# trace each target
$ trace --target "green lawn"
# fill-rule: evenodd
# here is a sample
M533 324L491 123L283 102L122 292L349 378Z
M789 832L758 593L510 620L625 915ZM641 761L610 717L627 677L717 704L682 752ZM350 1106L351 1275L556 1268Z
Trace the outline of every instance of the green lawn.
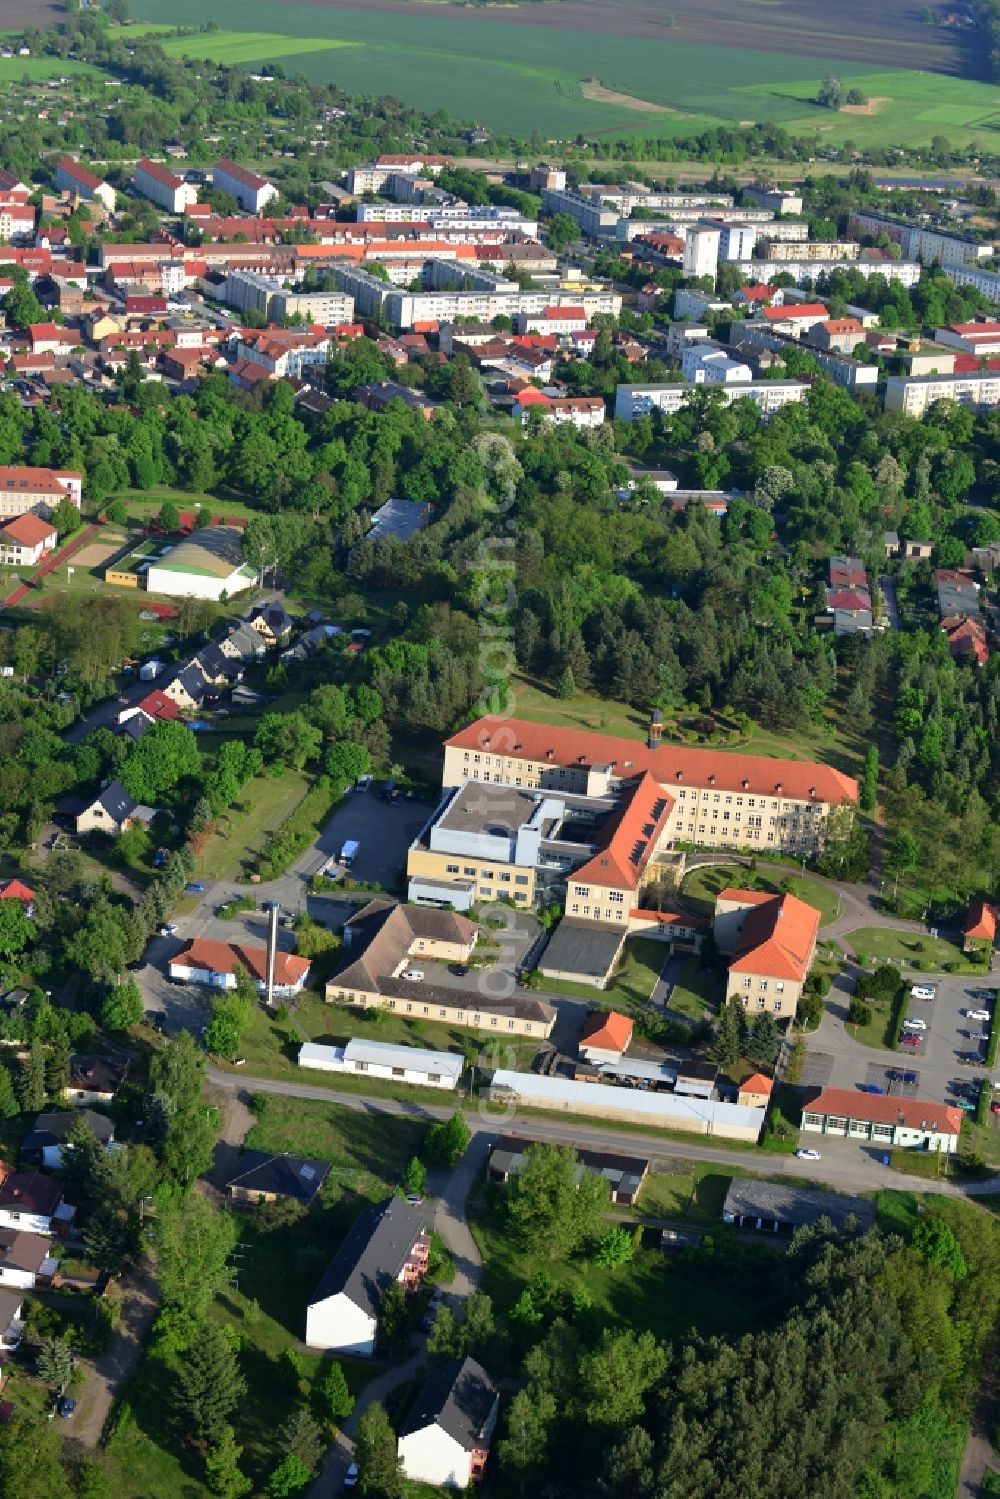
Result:
M933 938L928 935L885 928L868 927L858 929L847 934L847 940L859 955L870 961L892 961L921 972L981 972L981 968L968 962L958 946L941 938Z
M676 1161L676 1170L658 1171L648 1177L641 1190L636 1210L641 1217L687 1219L693 1224L717 1224L720 1220L722 1207L734 1173L722 1174L717 1167L707 1164L687 1164Z
M339 1199L348 1193L371 1202L383 1199L399 1184L406 1164L419 1151L427 1127L421 1122L382 1115L358 1112L340 1105L276 1095L260 1095L253 1104L259 1118L246 1140L247 1149L286 1151L329 1161L332 1170L327 1184L335 1189L326 1195Z
M286 768L279 777L263 776L254 778L243 788L240 801L218 818L217 830L206 838L197 863L195 879L231 880L238 878L243 867L287 818L309 790L311 780L305 773Z
M668 1003L671 1012L676 1012L693 1019L701 1019L707 1010L714 1010L720 1008L724 993L723 975L704 969L699 958L693 956L686 961L680 977L671 992Z
M126 505L131 520L144 522L158 513L164 502L171 501L183 512L190 512L203 507L226 519L246 519L259 512L259 509L236 497L212 495L204 492L192 492L163 486L146 490L126 488L111 492L105 504L109 504L115 499L121 499Z
M696 867L682 880L681 893L684 903L697 913L710 918L713 913L717 895L723 888L731 887L779 892L788 891L821 912L821 927L836 920L840 912L839 896L821 881L808 875L794 874L765 865L753 870L747 865L736 864L724 866L713 865Z
M667 945L649 938L628 938L624 947L619 970L606 988L602 990L584 983L550 979L541 974L539 987L545 991L593 1000L595 1007L627 1011L647 1005L653 988L669 955Z
M890 1046L893 1006L890 1000L873 1000L867 1002L868 1017L864 1025L845 1025L848 1032L856 1041L873 1048L887 1050Z

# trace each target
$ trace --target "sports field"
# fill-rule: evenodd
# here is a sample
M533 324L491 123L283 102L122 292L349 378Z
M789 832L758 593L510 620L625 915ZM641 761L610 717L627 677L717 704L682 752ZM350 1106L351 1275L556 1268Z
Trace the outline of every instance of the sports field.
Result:
M656 0L604 0L477 9L407 0L374 0L368 5L272 0L171 0L169 20L183 26L216 20L221 31L163 39L169 53L249 66L280 60L284 69L368 95L392 94L430 112L445 106L454 116L523 137L535 131L550 140L578 135L688 134L712 125L771 120L797 133L818 132L831 143L916 143L943 132L957 145L978 137L986 144L1000 121L1000 89L955 75L979 66L968 37L916 23L899 0L877 10L857 0L842 0L852 24L829 25L829 7L812 0L707 0L694 18L687 7L670 25ZM830 111L810 102L822 78L831 74L862 90L872 103L860 111ZM134 10L142 20L164 22L164 0L135 0Z

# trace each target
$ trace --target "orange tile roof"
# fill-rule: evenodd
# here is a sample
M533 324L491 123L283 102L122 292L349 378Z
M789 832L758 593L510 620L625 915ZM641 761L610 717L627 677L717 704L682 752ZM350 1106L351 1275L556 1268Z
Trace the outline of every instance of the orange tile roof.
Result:
M36 892L16 877L4 882L0 889L0 899L16 898L24 904L29 905L36 899Z
M801 303L788 305L777 308L764 308L763 313L764 317L771 321L781 321L789 318L793 320L809 317L819 320L826 320L829 311L823 303Z
M811 761L797 761L662 743L652 749L639 740L491 715L474 721L445 742L447 747L500 754L515 760L566 766L613 766L622 780L649 771L661 785L703 787L824 803L856 803L857 781L832 767Z
M214 972L230 974L240 965L256 980L264 982L267 976L267 953L265 948L244 946L240 943L229 943L202 938L194 938L171 961L170 963L205 969ZM279 950L275 957L274 981L281 985L296 983L309 971L311 960Z
M857 1093L851 1089L823 1089L812 1101L804 1105L804 1112L838 1116L875 1123L904 1126L912 1129L933 1128L940 1132L959 1135L963 1117L961 1109L933 1101L907 1098L898 1095L884 1096Z
M3 535L11 538L19 545L33 548L44 542L51 536L56 536L56 529L48 522L31 512L26 513L4 524L2 528Z
M647 771L618 815L609 820L604 844L598 853L574 872L571 877L574 882L634 890L676 801Z
M734 887L725 887L717 893L717 900L738 901L745 906L765 904L775 898L772 892L748 890Z
M780 979L801 981L805 978L813 953L820 922L820 912L791 894L777 895L762 903L758 899L759 892L747 892L753 899L753 908L744 921L739 947L729 965L729 972L761 974Z
M963 928L963 934L968 937L993 941L996 935L997 925L996 907L984 900L978 900L970 906L968 918Z
M580 1038L580 1048L586 1047L606 1050L625 1051L632 1037L634 1023L631 1018L613 1010L608 1012L596 1012L589 1017Z
M753 1093L770 1095L774 1087L773 1080L761 1073L755 1073L739 1084L739 1093Z

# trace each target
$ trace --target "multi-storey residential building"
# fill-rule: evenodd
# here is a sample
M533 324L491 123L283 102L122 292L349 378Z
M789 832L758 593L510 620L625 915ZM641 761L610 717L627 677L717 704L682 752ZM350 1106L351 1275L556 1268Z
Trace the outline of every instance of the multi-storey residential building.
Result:
M258 214L271 201L279 196L277 187L265 178L228 159L224 158L216 162L212 170L213 185L235 198L247 213Z
M58 162L55 175L56 190L68 192L82 201L98 201L111 215L116 211L117 195L115 189L105 181L78 162L68 157L64 157Z
M748 1013L770 1013L783 1020L793 1018L815 953L821 912L790 894L775 894L727 887L717 894L713 931L717 950L729 959L726 999L738 999Z
M197 188L177 176L162 165L145 158L136 165L134 184L137 192L148 198L169 213L178 214L197 201Z
M782 239L773 239L768 235L763 235L759 241L763 259L773 261L849 261L857 259L861 252L861 245L855 241L840 241L788 242ZM731 258L738 259L743 257L736 256Z
M743 187L740 200L745 203L750 203L784 215L794 215L801 214L803 209L803 199L801 193L778 187L768 187L758 184Z
M989 407L1000 404L1000 370L964 374L912 376L890 376L886 383L884 407L886 411L895 411L920 419L936 401L947 400L974 407Z
M683 258L683 268L686 275L696 277L716 277L720 250L721 227L702 223L686 228Z
M797 282L812 281L821 274L831 274L846 267L844 260L827 257L811 259L801 254L791 259L775 259L738 262L738 268L742 274L770 282L774 276L784 273L792 276ZM891 281L897 281L907 288L915 286L920 279L923 269L919 262L878 258L864 258L873 252L863 252L861 257L848 262L849 269L867 277L880 275ZM799 246L795 248L814 248Z
M749 382L752 378L752 371L748 365L732 357L727 350L715 342L706 339L686 344L681 353L681 367L684 380L694 384L728 384Z
M878 384L880 371L876 365L865 364L848 355L822 349L810 345L807 350L811 358L837 383L851 389L875 388ZM777 331L765 321L752 320L733 323L730 328L730 340L734 348L744 357L756 350L763 349L780 353L790 348L802 348L800 341L789 333Z
M936 264L947 266L974 265L993 256L994 247L970 236L946 232L911 223L907 221L867 212L852 212L848 219L847 232L858 237L869 235L878 238L883 235L900 246L904 258L922 261L925 265Z
M0 241L7 243L14 241L30 241L34 234L35 222L35 210L30 204L16 200L0 199Z
M692 386L682 381L647 385L620 385L616 388L615 415L616 420L631 421L654 410L670 414L680 410L693 393ZM751 381L743 383L722 384L712 389L717 390L727 405L738 399L748 399L754 402L765 416L769 416L786 405L804 400L809 390L809 382L793 380Z
M972 285L993 303L1000 302L1000 273L969 264L961 265L945 264L943 268L944 274L956 285Z
M78 510L81 506L82 492L82 475L75 471L55 471L49 468L22 466L0 466L0 519L9 519L31 511L47 518L55 511L62 500L68 497Z

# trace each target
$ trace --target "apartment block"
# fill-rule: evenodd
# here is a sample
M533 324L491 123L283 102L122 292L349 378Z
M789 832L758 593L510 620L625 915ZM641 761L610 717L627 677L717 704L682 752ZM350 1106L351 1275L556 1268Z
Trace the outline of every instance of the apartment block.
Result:
M55 176L55 186L58 191L65 192L82 201L98 201L111 215L116 211L117 194L114 188L101 178L78 162L68 157L63 157L57 164Z
M872 213L852 212L848 220L848 233L860 237L871 236L877 239L884 235L892 242L900 246L904 258L922 261L925 265L938 264L942 266L975 265L992 257L994 247L970 236L946 232L911 223L905 220Z
M977 408L991 407L1000 404L1000 370L964 374L911 376L891 376L886 383L884 409L920 419L936 401L946 400Z
M614 417L618 420L631 421L654 410L669 414L679 411L693 393L693 386L683 382L669 382L661 384L639 385L619 385L616 389ZM720 385L716 388L727 405L738 399L748 399L758 406L764 416L772 415L786 405L803 401L809 390L809 382L794 380L752 381Z
M82 496L82 475L75 471L55 471L48 468L24 466L0 466L0 519L6 520L32 511L47 519L67 496L76 507L80 508Z
M270 202L279 196L277 187L265 178L224 157L216 162L212 170L213 185L233 197L247 213L258 214Z
M186 208L197 202L197 188L174 174L162 165L145 158L138 163L135 170L134 183L136 191L170 213L179 215Z

